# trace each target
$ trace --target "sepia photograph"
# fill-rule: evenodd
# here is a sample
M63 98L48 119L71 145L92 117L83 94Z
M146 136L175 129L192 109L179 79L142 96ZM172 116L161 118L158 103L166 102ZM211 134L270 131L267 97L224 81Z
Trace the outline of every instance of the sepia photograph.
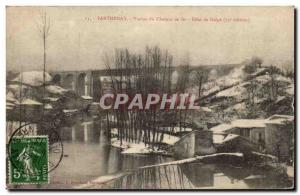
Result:
M295 190L296 127L295 114L295 6L6 6L6 153L6 186L8 190L196 190Z

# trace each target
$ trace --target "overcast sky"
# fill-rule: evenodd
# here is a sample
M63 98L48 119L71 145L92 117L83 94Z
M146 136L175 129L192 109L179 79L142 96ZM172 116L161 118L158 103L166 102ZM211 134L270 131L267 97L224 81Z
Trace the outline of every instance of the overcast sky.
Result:
M294 54L293 48L294 44L294 20L292 7L271 7L267 8L249 7L159 7L42 7L7 7L7 32L6 36L7 48L7 70L35 70L42 69L43 56L42 47L42 40L38 28L41 13L46 12L51 21L50 35L47 40L47 70L80 70L104 68L102 60L103 53L113 54L113 48L127 48L133 52L143 52L146 45L152 46L157 45L163 49L169 49L175 59L175 63L179 64L188 52L191 65L200 65L238 63L252 56L258 56L263 58L265 64L279 65L286 62L293 62ZM183 18L187 21L173 21L169 22L157 21L135 21L132 17L154 17ZM127 21L101 21L93 20L98 16L118 16L126 17ZM223 22L192 22L191 17L206 18L221 18ZM240 18L247 20L244 22L224 22L223 18ZM91 18L92 22L86 19Z

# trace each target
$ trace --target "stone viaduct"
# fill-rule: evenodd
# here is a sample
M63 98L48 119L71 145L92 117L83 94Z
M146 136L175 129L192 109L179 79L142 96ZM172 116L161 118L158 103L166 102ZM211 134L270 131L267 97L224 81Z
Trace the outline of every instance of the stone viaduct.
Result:
M53 71L49 73L52 75L53 81L56 84L63 87L63 88L75 91L78 95L83 96L89 96L93 98L93 101L99 101L100 99L101 91L104 83L109 81L111 75L120 76L118 70L114 69L104 69L100 70L95 70L73 71ZM216 72L223 72L228 69L238 66L240 64L226 64L222 65L214 65L206 66L208 65L196 66L190 66L190 75L195 71L206 69L210 70L216 70ZM172 77L179 73L179 67L171 67ZM131 75L132 74L130 70L123 71L122 70L123 74Z

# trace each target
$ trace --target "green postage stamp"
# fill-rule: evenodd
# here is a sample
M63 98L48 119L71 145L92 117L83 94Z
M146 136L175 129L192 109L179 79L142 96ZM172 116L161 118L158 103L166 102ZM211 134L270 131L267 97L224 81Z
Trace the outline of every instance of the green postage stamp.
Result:
M9 161L9 179L11 184L40 184L49 183L48 170L48 136L24 136L22 137L13 137L10 143L9 148L9 154L10 152Z

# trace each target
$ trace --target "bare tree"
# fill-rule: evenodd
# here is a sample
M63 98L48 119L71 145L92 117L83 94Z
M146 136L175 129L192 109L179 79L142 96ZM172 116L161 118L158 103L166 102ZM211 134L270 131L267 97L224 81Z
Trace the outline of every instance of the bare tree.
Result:
M204 83L207 81L208 77L208 72L200 70L196 71L192 71L194 72L192 83L196 86L198 87L198 95L200 99L201 96L202 88Z
M246 60L243 62L245 65L244 71L247 73L251 73L250 74L255 72L258 69L256 68L260 68L263 62L263 60L261 58L257 57L255 57L255 56L250 59L252 60Z
M45 82L46 66L47 50L46 52L47 46L47 37L49 36L50 30L50 18L48 17L46 12L40 15L40 23L38 26L38 27L43 44L43 98L45 98ZM43 101L43 117L44 115L44 99Z

